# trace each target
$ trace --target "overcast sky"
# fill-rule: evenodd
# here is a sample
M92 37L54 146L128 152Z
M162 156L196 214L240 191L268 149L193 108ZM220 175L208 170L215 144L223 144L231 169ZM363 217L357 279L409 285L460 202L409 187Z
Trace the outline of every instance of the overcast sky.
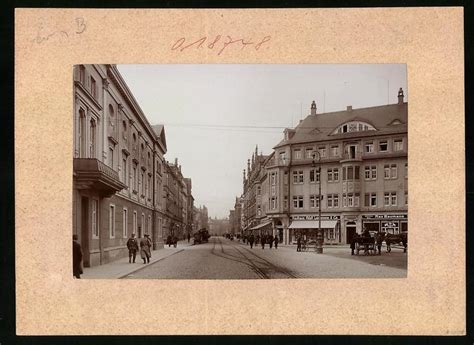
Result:
M192 178L192 190L196 206L207 205L211 217L226 218L234 205L235 197L242 195L242 173L257 144L259 153L268 154L272 152L272 147L282 139L284 128L295 126L301 118L309 114L311 102L316 101L318 113L344 110L349 105L358 108L397 103L397 90L402 86L407 102L408 96L405 64L362 65L237 65L219 64L183 65L118 65L119 70L151 124L164 124L168 150L165 158L172 163L177 156L184 176Z

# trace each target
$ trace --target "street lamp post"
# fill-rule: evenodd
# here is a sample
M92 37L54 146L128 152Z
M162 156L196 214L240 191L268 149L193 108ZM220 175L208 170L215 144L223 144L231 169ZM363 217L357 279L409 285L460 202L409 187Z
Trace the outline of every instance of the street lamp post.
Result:
M318 199L318 228L316 244L316 253L321 254L323 253L323 238L321 226L321 174L320 155L318 151L314 151L313 153L313 157L312 164L313 168L316 167L316 163L318 163L317 174L315 177L319 176Z

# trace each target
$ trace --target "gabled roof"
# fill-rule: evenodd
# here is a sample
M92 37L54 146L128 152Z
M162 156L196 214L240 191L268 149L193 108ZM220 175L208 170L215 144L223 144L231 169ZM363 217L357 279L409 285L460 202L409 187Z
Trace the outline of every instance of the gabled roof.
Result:
M152 127L155 133L158 137L158 141L162 147L164 153L168 152L167 151L166 137L165 134L164 125L160 124L156 125L153 125Z
M295 134L288 140L284 139L273 148L276 148L290 144L304 143L309 142L322 141L360 136L380 135L403 132L407 132L407 102L400 104L395 104L333 112L313 115L309 115L294 128ZM378 131L353 132L330 135L338 126L351 121L359 121L366 122L373 125Z

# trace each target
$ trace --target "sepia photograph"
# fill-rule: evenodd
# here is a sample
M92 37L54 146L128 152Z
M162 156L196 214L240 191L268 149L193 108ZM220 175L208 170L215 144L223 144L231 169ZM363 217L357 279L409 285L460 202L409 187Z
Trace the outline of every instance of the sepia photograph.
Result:
M73 244L73 274L74 278L177 279L282 279L305 278L406 278L408 266L408 150L407 121L408 95L405 64L299 65L122 65L74 65Z

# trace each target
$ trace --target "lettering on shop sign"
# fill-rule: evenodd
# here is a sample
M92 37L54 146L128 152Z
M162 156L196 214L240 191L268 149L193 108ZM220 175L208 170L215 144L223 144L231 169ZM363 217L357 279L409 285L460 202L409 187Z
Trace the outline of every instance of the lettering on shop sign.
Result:
M66 40L74 36L80 35L87 29L87 25L86 20L82 17L76 17L74 21L70 23L67 27L57 28L52 28L43 20L37 25L37 29L35 37L31 41L34 43L41 44L48 41L53 39Z
M407 219L407 215L362 215L362 218L365 219Z
M271 36L265 36L262 38L239 38L228 35L223 36L219 34L219 35L209 37L205 36L198 38L189 39L185 37L182 37L172 43L171 50L182 52L187 49L202 49L214 51L219 56L225 51L231 51L230 47L240 48L241 51L246 48L258 51L271 40Z
M293 220L318 220L318 216L314 215L297 215L290 218ZM339 220L340 218L340 216L321 216L321 219L324 220Z

